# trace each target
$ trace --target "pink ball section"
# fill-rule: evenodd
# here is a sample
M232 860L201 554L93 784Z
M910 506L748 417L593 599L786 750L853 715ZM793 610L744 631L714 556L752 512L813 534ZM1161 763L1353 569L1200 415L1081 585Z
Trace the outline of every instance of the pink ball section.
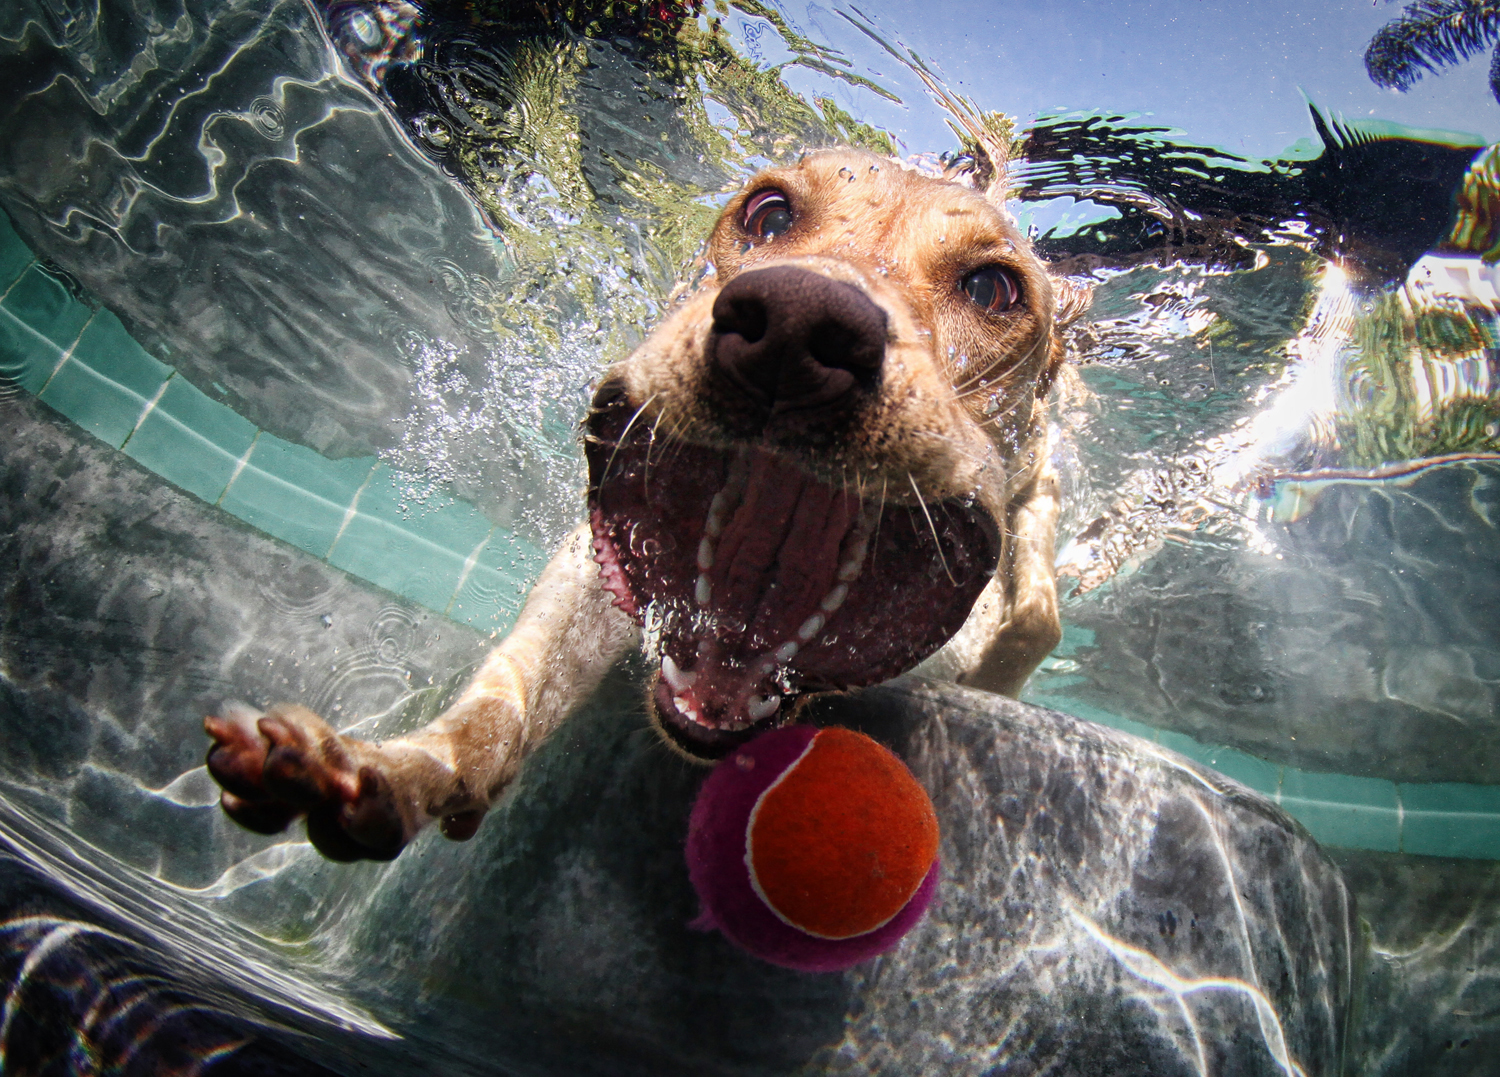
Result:
M752 814L765 791L789 768L801 760L821 730L810 726L796 726L768 732L733 752L715 768L700 791L690 817L686 854L690 877L703 909L692 927L718 930L737 946L770 963L805 972L838 972L892 949L919 921L936 894L940 871L936 856L912 895L890 920L873 930L848 938L829 938L803 932L777 915L755 890L747 860L746 849ZM830 802L839 801L843 788L830 788ZM887 750L870 740L869 749L888 755ZM907 779L914 781L899 760L890 755ZM845 738L862 735L839 730Z

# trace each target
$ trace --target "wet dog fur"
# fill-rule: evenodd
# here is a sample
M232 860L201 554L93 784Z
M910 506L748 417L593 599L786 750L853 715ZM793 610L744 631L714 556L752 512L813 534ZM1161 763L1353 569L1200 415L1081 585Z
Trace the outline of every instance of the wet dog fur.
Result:
M960 612L937 614L922 629L947 641L920 664L921 672L1012 695L1060 638L1053 558L1059 487L1049 461L1043 398L1062 356L1057 328L1084 307L1087 295L1050 276L1004 210L1003 164L935 177L860 151L820 151L755 176L724 209L708 245L709 275L631 356L606 371L584 434L591 467L590 520L566 539L533 588L513 631L487 656L469 685L438 719L411 735L376 744L341 735L306 707L282 703L262 712L232 706L204 721L213 742L207 762L229 816L254 831L275 834L305 816L310 840L333 860L389 859L434 819L450 839L467 839L537 745L587 696L626 649L644 645L655 663L708 629L678 626L663 637L648 617L651 595L638 593L651 565L613 541L607 502L631 495L618 457L640 453L670 481L672 453L682 447L724 461L724 475L751 460L772 469L771 487L800 474L809 492L870 523L910 518L912 531L883 540L846 521L842 538L794 540L828 576L852 547L871 566L846 587L834 584L823 602L869 589L872 620L913 544L928 541L935 553L920 580ZM764 727L792 720L799 696L858 684L842 667L775 663L766 642L764 685L725 689L711 700L727 718L705 718L677 660L671 686L658 674L649 708L670 745L690 756L709 759ZM735 323L734 305L804 311L801 288L825 297L810 302L858 308L847 318L803 332L823 359L742 358L757 330ZM878 325L884 353L846 360L849 333L870 335ZM986 573L960 594L953 572L964 555ZM731 641L720 665L742 672L755 647ZM896 656L871 673L884 679L916 664ZM968 514L967 540L952 525L933 522ZM882 565L878 543L904 542ZM679 587L678 605L691 606L686 576ZM801 621L804 655L818 649ZM778 613L761 616L785 635Z

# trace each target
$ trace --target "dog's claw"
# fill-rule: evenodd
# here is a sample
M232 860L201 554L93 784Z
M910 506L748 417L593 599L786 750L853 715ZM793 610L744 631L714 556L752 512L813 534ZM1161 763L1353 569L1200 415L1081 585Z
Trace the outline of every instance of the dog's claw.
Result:
M227 790L221 794L220 804L225 813L238 824L256 833L270 835L281 833L296 819L297 812L289 806L269 801L257 801L244 799Z
M404 831L393 792L383 775L370 766L362 766L359 771L356 797L344 803L341 810L341 823L344 830L377 859L392 859L405 843Z
M306 815L308 838L322 854L337 861L390 860L398 854L408 839L391 785L375 765L357 763L356 753L316 715L299 707L277 707L265 715L242 706L227 706L222 715L205 717L204 729L213 740L206 763L211 776L224 788L219 804L233 821L259 834L281 833L299 816Z

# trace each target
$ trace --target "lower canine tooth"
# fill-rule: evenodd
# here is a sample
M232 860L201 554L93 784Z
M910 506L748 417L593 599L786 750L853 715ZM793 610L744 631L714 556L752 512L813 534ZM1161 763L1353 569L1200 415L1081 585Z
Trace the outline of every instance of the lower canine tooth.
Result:
M728 506L728 498L723 490L714 496L710 505L706 523L707 538L717 538L723 529L724 519Z
M680 693L692 687L697 678L696 672L683 672L669 655L663 655L661 665L662 675L674 692Z
M779 709L780 701L780 696L774 694L766 697L751 696L747 702L747 713L753 719L758 721L773 715Z
M688 700L681 696L674 696L672 701L677 710L683 715L695 723L702 724L698 711L690 704Z

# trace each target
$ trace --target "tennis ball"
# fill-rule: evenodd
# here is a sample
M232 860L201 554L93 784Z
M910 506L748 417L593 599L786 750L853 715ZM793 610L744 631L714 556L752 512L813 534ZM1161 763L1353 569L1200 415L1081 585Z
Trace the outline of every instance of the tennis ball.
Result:
M838 971L891 949L916 924L936 893L939 872L937 819L929 797L899 758L869 737L847 729L794 726L765 733L731 753L711 772L692 809L687 842L688 871L703 911L692 926L718 930L743 949L773 964L805 971Z

